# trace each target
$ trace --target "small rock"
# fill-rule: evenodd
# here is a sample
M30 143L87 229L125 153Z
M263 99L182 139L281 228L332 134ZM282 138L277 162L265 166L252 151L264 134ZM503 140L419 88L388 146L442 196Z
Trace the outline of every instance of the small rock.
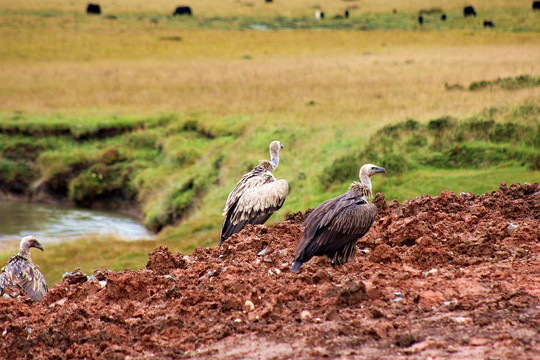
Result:
M86 282L88 279L87 275L81 272L79 268L78 268L71 272L67 272L63 274L62 279L71 285L83 282Z
M489 343L489 339L485 338L481 338L475 337L473 338L471 338L469 342L469 345L474 346L481 346L486 345Z
M321 283L329 280L329 276L327 272L323 269L318 269L316 273L313 275L313 279L314 283Z
M234 319L234 323L240 323L243 321L239 318L235 318L237 319Z
M265 248L258 253L257 255L260 256L264 255L268 249L268 247Z
M371 311L372 317L375 319L384 318L385 316L383 312L379 309L377 308L373 308Z
M335 308L334 307L326 316L326 320L329 321L341 321L342 318L341 317L338 310Z
M396 335L394 339L396 345L400 347L408 347L417 342L415 338L412 334L408 333L400 333Z
M401 292L394 292L395 298L390 300L391 301L398 302L403 300L403 296Z
M458 316L456 317L452 317L451 319L456 322L459 323L463 323L472 322L472 319L468 317Z
M300 317L303 322L306 321L311 321L312 319L312 315L309 311L305 310L301 312Z
M347 281L343 287L338 294L338 303L342 305L346 305L350 306L352 305L356 305L368 299L368 296L366 290L365 284L362 282Z
M453 300L451 301L447 301L443 302L443 303L448 310L453 311L457 309L459 305L459 303L457 301Z
M507 232L509 236L512 236L512 234L519 226L518 224L510 223L507 227Z
M438 274L439 270L435 268L432 269L426 272L424 272L423 276L426 277L433 276Z
M250 311L254 310L255 307L253 303L249 300L247 300L244 305L244 308L246 312L250 312Z

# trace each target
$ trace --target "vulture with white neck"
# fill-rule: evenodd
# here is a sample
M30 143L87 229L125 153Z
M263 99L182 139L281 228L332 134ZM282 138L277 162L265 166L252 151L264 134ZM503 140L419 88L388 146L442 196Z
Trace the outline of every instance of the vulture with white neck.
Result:
M376 212L376 206L366 200L372 197L370 177L378 173L386 173L386 169L370 164L365 164L360 168L359 176L360 182L353 182L346 193L324 202L311 212L304 222L305 228L303 235L296 252L295 262L290 271L296 271L314 256L326 256L331 259L333 265L342 265L354 258L356 251L356 240L367 233L375 220Z
M284 146L278 141L273 141L269 146L271 161L263 160L252 170L244 175L237 185L228 196L225 207L222 214L225 218L222 226L220 247L224 241L234 234L240 232L247 224L264 224L274 212L281 208L288 193L289 188L286 180L282 179L278 180L273 176L273 172L277 167L279 163L279 152Z
M3 271L0 275L0 296L4 293L4 289L11 287L19 288L25 290L28 297L34 301L41 301L48 291L48 288L44 276L39 270L37 265L33 263L30 254L30 248L34 247L43 251L43 245L33 236L26 236L21 239L19 253L14 255L9 259L7 265L1 270Z

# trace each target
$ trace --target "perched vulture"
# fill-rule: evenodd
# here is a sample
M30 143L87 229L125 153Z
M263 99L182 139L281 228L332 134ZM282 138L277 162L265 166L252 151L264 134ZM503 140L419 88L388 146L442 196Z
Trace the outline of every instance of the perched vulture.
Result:
M284 146L278 141L274 141L269 145L271 161L263 160L251 171L245 174L234 189L228 196L225 207L222 214L225 218L222 226L220 247L231 235L240 232L247 224L264 224L274 212L281 208L284 202L289 190L287 181L283 179L277 180L272 173L277 167L279 162L279 150Z
M28 297L34 301L41 301L48 291L48 288L44 276L39 270L37 265L33 263L30 254L30 248L34 247L43 251L43 247L35 237L31 236L26 236L21 239L19 254L12 255L7 264L2 270L3 271L0 275L0 296L4 293L4 289L8 287L17 287L25 290Z
M296 252L295 262L291 270L295 271L299 270L303 263L307 262L314 256L327 256L332 260L332 264L339 265L347 263L356 255L356 240L366 234L374 222L376 214L376 206L365 199L372 197L370 177L378 173L386 173L386 169L370 164L366 164L361 167L359 174L360 182L353 182L346 193L337 197L324 202L311 212L304 222L305 228L303 235Z

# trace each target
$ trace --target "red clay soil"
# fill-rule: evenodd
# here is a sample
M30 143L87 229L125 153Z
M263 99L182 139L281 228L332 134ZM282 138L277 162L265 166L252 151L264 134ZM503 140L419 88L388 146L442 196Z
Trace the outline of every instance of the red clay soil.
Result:
M199 248L191 255L172 254L162 246L150 254L147 269L118 272L99 270L89 279L81 274L74 274L53 287L41 303L34 304L24 297L0 298L0 359L158 359L181 358L210 359L403 359L540 359L540 183L500 187L496 192L479 196L468 193L457 195L446 190L436 197L425 195L402 204L385 202L379 193L375 199L380 215L370 232L358 242L358 253L354 262L334 268L326 258L314 258L303 266L298 274L289 272L302 231L303 214L297 213L272 228L262 226L250 227L228 239L223 247Z

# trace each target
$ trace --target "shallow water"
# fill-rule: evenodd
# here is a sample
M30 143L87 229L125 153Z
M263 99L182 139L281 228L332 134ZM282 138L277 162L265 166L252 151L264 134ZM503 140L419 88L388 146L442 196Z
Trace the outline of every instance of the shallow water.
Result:
M124 240L134 240L149 239L154 236L135 218L126 215L113 212L79 209L64 205L56 205L0 200L0 248L10 245L19 241L21 237L28 235L35 235L41 242L52 243L83 237L96 236L110 236Z

